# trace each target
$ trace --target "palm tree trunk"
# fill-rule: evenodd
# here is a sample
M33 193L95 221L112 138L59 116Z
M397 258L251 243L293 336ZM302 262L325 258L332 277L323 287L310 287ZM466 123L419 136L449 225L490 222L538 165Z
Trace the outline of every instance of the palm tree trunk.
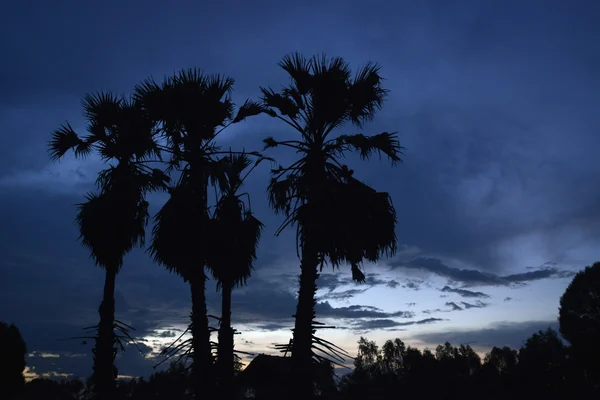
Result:
M99 309L100 321L98 327L98 333L94 350L93 349L94 359L94 380L95 392L100 400L106 400L113 399L116 391L116 379L118 372L114 364L116 354L114 329L115 301L114 297L116 276L116 268L111 268L107 267L104 288L103 299Z
M219 394L219 398L230 400L234 400L235 394L233 385L234 371L234 332L231 326L231 306L232 286L231 282L222 282L222 308L221 323L218 335L218 368L220 380L220 385L222 389Z
M193 363L192 376L195 398L212 399L214 398L213 386L214 382L211 378L212 368L213 367L209 328L205 292L205 286L206 276L204 272L204 267L202 266L190 282L192 302L191 327L192 339Z
M300 279L298 295L298 302L295 317L295 325L293 334L292 355L292 384L289 388L292 390L290 398L301 400L312 399L313 393L312 336L314 332L312 325L315 315L315 298L317 287L316 282L318 278L318 255L311 245L311 235L306 235L303 244Z

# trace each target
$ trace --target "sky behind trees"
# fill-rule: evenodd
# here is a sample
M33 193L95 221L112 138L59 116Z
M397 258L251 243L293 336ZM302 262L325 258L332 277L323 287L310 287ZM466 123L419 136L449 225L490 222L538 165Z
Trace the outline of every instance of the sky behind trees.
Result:
M363 132L398 131L405 150L404 163L391 170L386 162L356 163L357 175L375 188L391 192L398 214L399 252L395 258L366 266L367 284L352 284L349 268L319 278L318 320L338 326L323 335L353 353L361 333L376 341L399 337L408 344L468 343L483 351L495 345L519 347L532 332L555 325L559 298L575 272L599 258L593 248L600 238L598 167L595 161L599 125L600 54L598 48L600 6L592 1L532 1L496 1L344 2L307 2L295 4L278 2L200 4L196 2L104 2L92 5L73 1L49 3L38 1L9 2L0 8L0 127L0 237L0 318L18 325L32 355L28 361L40 373L53 371L88 376L90 343L56 340L80 334L81 328L95 324L103 277L77 239L74 206L93 185L100 160L50 162L45 148L53 130L68 119L78 131L84 129L80 100L86 93L100 90L128 93L136 83L150 75L160 78L182 68L201 66L207 73L222 73L236 78L234 100L239 104L260 94L258 86L280 87L288 78L275 64L285 54L296 50L308 56L321 52L345 58L355 69L370 60L380 63L390 94L382 112ZM290 340L298 271L292 231L272 237L281 220L270 211L266 201L267 167L258 169L247 182L255 214L266 224L255 272L247 287L233 293L233 324L244 333L236 336L237 348L255 353L272 351L270 343ZM189 322L189 290L181 280L153 263L143 250L132 252L117 279L116 318L131 322L146 341L141 346L147 353L168 341ZM222 147L259 149L264 136L292 134L264 115L229 129L221 139ZM131 349L117 360L121 374L148 375L154 362ZM218 313L219 299L212 282L208 285L209 306ZM165 195L151 196L152 213L160 207ZM270 154L283 164L291 154L277 151Z

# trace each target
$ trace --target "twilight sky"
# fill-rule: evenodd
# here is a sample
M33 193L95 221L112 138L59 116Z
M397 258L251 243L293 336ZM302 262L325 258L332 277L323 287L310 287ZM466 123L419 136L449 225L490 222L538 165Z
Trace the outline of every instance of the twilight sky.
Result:
M80 335L82 328L96 323L104 275L88 258L73 224L75 206L92 186L101 164L94 158L79 162L67 157L58 164L50 164L45 147L53 130L68 119L77 130L84 128L80 99L88 92L104 89L126 94L139 81L150 75L160 78L181 68L201 67L208 73L222 73L236 78L235 102L259 95L258 85L277 88L288 80L276 64L285 53L299 51L308 56L320 52L346 58L355 68L369 60L379 62L391 93L382 113L363 132L398 131L405 150L404 163L393 169L386 162L348 160L368 184L391 193L398 212L399 252L395 258L366 266L367 284L352 284L348 268L333 274L329 270L319 280L318 320L338 326L321 334L354 354L360 334L379 342L397 337L412 345L433 347L445 341L468 343L481 352L502 344L517 347L533 332L556 324L558 300L574 273L600 258L594 249L600 239L600 171L595 158L600 141L600 49L600 2L590 1L353 1L257 2L137 1L21 1L0 4L0 250L0 319L16 323L26 340L30 354L28 362L36 373L91 374L90 342L57 339ZM282 220L271 213L264 198L269 170L264 166L246 182L255 213L266 224L256 269L247 287L233 293L233 316L238 350L273 353L272 344L289 341L299 268L292 231L276 238L272 235ZM136 326L146 358L131 348L117 360L122 375L149 375L156 360L151 354L188 324L190 292L182 280L152 263L142 249L129 255L117 281L117 318ZM221 145L257 150L263 137L290 134L286 127L264 115L228 130ZM219 295L210 281L207 288L211 313L219 314ZM284 165L294 154L272 153ZM153 212L159 208L164 196L151 197Z

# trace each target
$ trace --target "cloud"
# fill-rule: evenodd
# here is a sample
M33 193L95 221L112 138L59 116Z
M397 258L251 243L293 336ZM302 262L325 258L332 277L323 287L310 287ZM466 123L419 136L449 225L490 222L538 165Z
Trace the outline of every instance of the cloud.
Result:
M452 311L459 311L463 310L462 308L455 303L453 302L446 302L445 304L446 306L450 306L452 307Z
M415 333L413 337L429 345L436 345L447 341L454 344L472 343L476 347L487 351L494 346L500 347L507 346L517 349L521 347L526 339L540 330L544 330L550 327L558 330L558 325L557 321L529 321L525 322L501 322L493 324L485 328L469 330L448 330L436 332Z
M331 306L329 302L326 301L317 303L315 308L318 316L322 317L351 319L356 318L390 318L394 317L403 318L412 318L415 314L410 311L406 311L384 312L380 309L372 306L354 305L336 308Z
M327 300L325 299L334 300L347 300L359 294L366 292L369 288L363 289L349 289L344 291L338 292L330 292L323 295L318 298L321 300Z
M395 288L399 286L401 284L395 280L390 280L390 281L386 283L386 287L387 286L391 288Z
M505 297L503 301L506 302L511 301L514 299L510 297Z
M488 304L480 301L478 300L475 304L464 302L464 301L460 303L466 308L464 309L477 308L483 308L487 306L488 306Z
M443 292L447 292L459 294L461 297L470 298L489 298L490 296L482 292L469 291L469 290L462 289L456 288L452 288L448 286L444 286L441 290Z
M477 285L506 286L544 279L553 278L566 278L574 275L573 271L566 271L553 267L544 267L536 270L523 273L502 276L487 272L483 272L471 269L462 269L450 267L443 263L440 259L429 257L418 257L406 262L401 262L395 261L390 264L393 269L403 268L408 269L420 269L447 278L452 281L456 282L460 282L466 285ZM457 291L462 289L452 289L447 286L442 291L458 293L465 297L473 293L480 293L475 297L479 297L484 293L464 291L462 294Z
M429 318L416 321L400 322L390 319L381 319L365 320L357 321L352 324L354 329L367 331L369 330L389 328L410 326L413 325L418 325L429 324L445 320L436 318Z

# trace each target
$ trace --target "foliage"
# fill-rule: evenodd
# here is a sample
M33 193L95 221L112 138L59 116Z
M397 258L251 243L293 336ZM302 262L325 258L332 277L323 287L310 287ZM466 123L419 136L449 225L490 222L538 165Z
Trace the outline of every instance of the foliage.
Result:
M600 262L597 262L576 274L560 299L559 317L560 333L571 345L575 356L588 372L600 378L600 368L597 361L600 356L600 344L598 340L600 336Z

